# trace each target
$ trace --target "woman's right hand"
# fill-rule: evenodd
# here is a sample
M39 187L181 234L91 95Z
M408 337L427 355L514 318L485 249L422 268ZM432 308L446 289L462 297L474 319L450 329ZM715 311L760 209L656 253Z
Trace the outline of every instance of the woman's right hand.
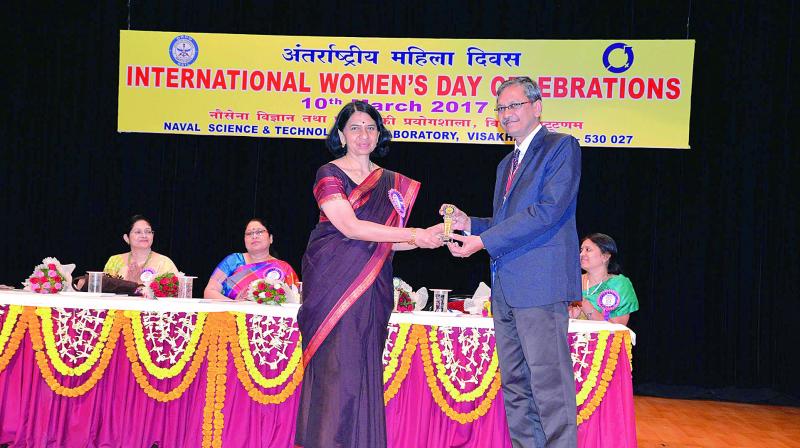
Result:
M441 247L443 245L442 236L442 224L438 224L425 229L416 229L415 242L416 245L421 248L430 249Z

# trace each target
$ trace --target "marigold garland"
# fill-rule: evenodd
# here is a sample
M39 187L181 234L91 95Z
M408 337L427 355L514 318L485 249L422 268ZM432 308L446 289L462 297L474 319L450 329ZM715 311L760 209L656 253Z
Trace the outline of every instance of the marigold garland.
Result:
M233 338L230 326L233 322L226 322L225 316L214 316L207 332L210 337L208 353L208 367L206 393L203 415L202 434L203 432L202 447L208 447L217 448L222 446L222 432L224 425L224 417L223 412L226 390L227 374L226 376L228 358L227 345Z
M188 362L192 357L196 349L203 332L204 324L208 313L198 312L195 327L190 338L186 343L186 347L177 362L172 366L168 368L163 368L155 365L147 348L144 338L143 328L141 322L141 311L126 311L125 315L129 317L132 325L136 350L143 365L149 374L160 379L173 378L180 374L183 370Z
M18 318L22 313L22 307L18 305L9 305L6 313L6 317L0 330L0 353L2 353L16 323Z
M224 426L224 416L223 411L226 393L228 354L227 346L230 341L231 345L234 343L232 335L228 329L230 328L223 325L219 330L215 378L214 412L212 448L221 448L222 444L222 433Z
M255 361L250 346L246 319L246 315L242 313L236 313L236 320L238 337L235 342L231 341L232 348L237 342L241 350L237 353L240 353L247 371L257 384L265 388L271 388L279 386L285 382L296 369L302 358L302 346L299 338L286 366L275 378L268 378L263 375L255 364Z
M632 360L632 340L629 332L625 332L623 338L624 336L624 340L628 357L629 365L631 372L633 371Z
M11 359L16 353L20 345L26 329L27 329L27 319L26 315L27 311L21 306L17 305L9 305L6 317L0 332L0 374L4 371ZM18 319L20 315L24 315L22 319Z
M600 404L607 390L609 382L612 380L614 371L616 367L621 346L624 337L622 332L616 332L614 335L605 368L601 376L600 384L598 385L593 397L585 407L578 412L577 419L577 423L580 424L588 419L594 412ZM595 351L595 358L599 354L602 359L603 352L599 352Z
M209 343L209 336L204 335L199 342L196 353L189 367L180 383L168 392L164 392L151 385L140 362L140 359L137 354L131 322L129 317L122 326L122 330L124 337L126 353L131 365L131 370L137 383L147 396L155 400L162 402L167 402L180 398L183 394L194 381L198 371L205 357Z
M61 375L68 376L79 376L84 374L90 370L98 361L107 341L114 323L116 311L109 309L103 322L100 334L89 356L81 363L73 367L68 366L62 359L56 346L54 330L52 319L52 308L43 307L37 308L36 313L41 319L42 334L45 345L45 351L52 365Z
M110 362L120 331L119 319L115 321L111 330L108 341L103 350L99 361L88 379L82 385L75 387L71 387L63 386L55 377L51 370L47 360L48 356L44 351L44 345L39 319L32 313L27 315L28 326L32 344L38 366L43 378L52 391L57 394L68 397L77 397L83 395L93 388L102 377ZM109 310L109 314L113 313L113 310Z
M463 402L472 401L482 396L491 384L498 370L499 363L496 350L493 351L491 360L486 372L481 380L479 385L472 391L465 393L460 392L452 382L446 372L446 369L443 363L441 350L438 343L438 327L432 325L429 338L433 356L433 362L436 367L437 377L452 399L458 402Z
M190 357L192 361L181 383L169 392L162 392L151 385L144 372L151 356L142 356L142 346L146 351L139 312L126 312L126 320L110 309L103 324L100 336L88 359L78 366L70 368L58 356L52 322L52 309L47 307L34 308L10 305L0 332L0 373L4 370L18 349L27 330L30 335L36 361L43 378L53 393L68 397L79 397L90 391L105 374L120 334L124 335L126 352L137 382L147 395L159 401L169 401L179 398L194 381L204 359L209 360L203 421L203 446L221 447L226 393L228 353L229 344L239 380L253 400L262 404L280 404L293 394L302 380L303 370L298 360L293 361L300 348L299 342L286 367L277 378L264 378L256 367L248 342L245 315L222 313L206 321L207 313L198 313L197 324L178 365L163 370L171 378L181 373ZM428 330L422 325L401 324L384 376L384 383L388 385L383 397L386 404L395 397L410 368L413 356L419 346L427 383L435 402L449 418L462 424L474 421L487 413L500 389L500 377L496 364L496 351L479 387L467 394L460 394L445 374L436 326ZM590 418L604 398L617 366L623 343L632 369L632 342L629 332L615 332L606 356L610 332L601 331L598 336L590 371L576 398L577 406L586 405L578 412L577 423L581 424ZM450 406L437 381L444 386L451 398L458 402L479 399L487 388L486 394L474 410L465 413L459 412ZM68 387L61 384L51 369L67 376L84 375L96 365L88 379L77 387ZM274 382L276 386L283 384L290 375L291 379L278 394L264 394L253 382L252 378L263 387L259 380ZM606 355L605 369L600 370Z
M577 406L581 406L585 401L597 383L597 379L602 362L604 358L607 342L610 332L608 331L599 331L597 338L597 343L593 353L592 362L590 370L583 383L580 390L576 395L576 402Z
M399 368L384 392L384 403L385 405L395 397L398 392L410 369L413 356L417 348L419 334L425 335L424 326L420 332L413 329L417 325L410 325L406 332L410 334L405 344L400 344L400 334L398 334L398 338L395 343L395 347L400 347L400 349L404 349L399 364ZM394 353L394 347L392 351Z
M214 326L210 326L206 331L206 335L209 339L208 353L207 380L205 398L205 404L203 410L202 437L202 448L212 447L213 435L213 427L215 400L217 369L216 362L219 343L219 335L217 330Z
M386 384L391 379L397 368L401 351L405 348L406 342L410 329L411 324L402 323L398 324L399 328L397 334L394 345L390 351L389 356L390 359L388 364L383 370L383 383Z
M291 396L302 381L304 371L301 363L298 362L293 369L286 368L282 373L287 372L291 375L291 379L283 388L280 392L273 394L268 394L263 392L254 384L249 371L245 363L241 344L237 335L232 333L229 326L221 325L220 330L228 337L231 342L230 347L237 373L238 378L243 387L247 392L251 399L261 404L278 404L282 403ZM300 341L298 341L298 347L300 347Z
M431 354L427 336L424 326L415 330L419 344L427 382L433 398L436 403L449 418L462 424L469 423L485 415L491 406L496 396L501 384L499 372L495 374L494 379L486 395L483 399L473 411L465 413L458 412L449 405L443 395L438 385L431 358Z

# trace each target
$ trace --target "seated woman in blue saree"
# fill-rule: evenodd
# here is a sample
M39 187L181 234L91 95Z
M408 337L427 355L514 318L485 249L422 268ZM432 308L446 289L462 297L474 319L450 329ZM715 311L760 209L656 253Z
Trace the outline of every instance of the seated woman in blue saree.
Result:
M298 325L302 336L304 375L297 421L295 447L312 448L352 447L379 448L386 446L385 412L383 398L382 355L387 334L387 325L393 306L391 258L394 250L441 247L441 225L425 229L404 228L421 184L402 175L379 167L369 160L371 155L380 156L387 152L390 136L379 113L366 102L355 101L344 106L337 116L326 143L337 159L318 170L313 192L321 211L319 221L311 234L303 260L304 300L298 314Z
M283 282L289 285L295 284L298 280L295 272L289 264L272 256L269 251L274 238L262 219L254 218L247 223L244 236L244 241L247 252L229 254L214 270L204 291L204 298L226 299L224 298L237 299L246 292L251 282L260 279L266 279Z

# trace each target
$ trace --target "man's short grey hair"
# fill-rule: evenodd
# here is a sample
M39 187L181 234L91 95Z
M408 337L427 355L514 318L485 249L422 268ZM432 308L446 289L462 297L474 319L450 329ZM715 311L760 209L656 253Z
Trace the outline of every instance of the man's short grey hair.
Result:
M502 92L508 87L514 85L522 86L526 96L532 103L541 99L541 91L537 83L527 76L508 79L500 85L497 91L498 98Z

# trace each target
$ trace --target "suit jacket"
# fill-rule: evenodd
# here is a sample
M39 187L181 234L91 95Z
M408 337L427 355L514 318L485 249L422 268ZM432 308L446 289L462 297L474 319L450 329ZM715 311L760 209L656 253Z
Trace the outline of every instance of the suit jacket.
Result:
M580 146L575 138L569 135L550 132L543 126L534 137L520 163L506 200L503 196L513 153L506 157L498 164L492 218L471 218L471 234L480 236L491 259L493 297L503 297L511 307L539 306L557 302L577 300L581 296L579 250L575 215L581 168Z

